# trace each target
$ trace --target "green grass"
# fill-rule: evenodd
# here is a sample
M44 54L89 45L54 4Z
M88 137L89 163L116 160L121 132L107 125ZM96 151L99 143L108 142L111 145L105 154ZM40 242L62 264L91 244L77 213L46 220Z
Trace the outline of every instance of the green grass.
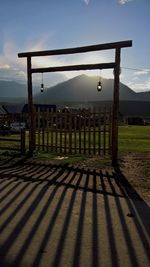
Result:
M18 134L13 134L9 135L4 135L6 136L0 135L0 150L7 151L5 150L9 151L10 149L10 151L14 149L15 150L20 149L20 141L19 141L21 138L22 137ZM9 139L13 140L14 141L10 141Z
M93 129L91 127L91 131L81 131L82 132L76 131L75 133L73 130L71 135L69 132L63 133L65 132L60 133L59 130L56 134L56 131L49 131L48 135L46 132L43 135L41 130L40 134L37 130L36 135L36 142L37 148L39 144L41 148L42 151L42 144L44 143L46 148L46 146L47 142L49 146L53 146L53 152L56 151L56 146L57 147L61 147L66 147L66 150L70 150L69 149L69 145L71 144L73 150L79 151L79 146L81 150L89 150L89 143L92 150L92 148L95 143L95 149L99 150L99 145L102 149L105 145L106 150L107 149L109 148L109 136L107 131L105 134L105 138L104 140L104 135L102 131L100 136L99 137L98 130L97 128L96 131L98 131L93 133ZM62 148L62 152L64 150L65 152L65 149ZM58 149L57 151L59 151L59 148Z
M63 155L55 153L38 152L35 152L33 156L33 159L38 160L46 161L49 160L55 160L58 164L58 162L61 163L66 164L64 163L72 164L83 161L83 160L87 159L87 156L81 155Z
M119 141L118 139L119 147L119 152L130 152L149 153L150 151L150 126L120 126L119 129Z
M119 141L118 139L119 147L119 154L131 152L146 153L150 153L150 126L131 126L125 125L127 126L119 126ZM37 159L46 160L51 159L57 156L59 156L59 154L48 152L50 153L42 152L38 152L34 155L35 159ZM68 162L73 163L73 162L85 160L85 158L88 158L88 156L80 155L71 155L70 154L69 159L63 159L63 162ZM18 147L19 143L18 145L15 141L12 145L12 142L6 141L5 146L9 148L4 152L3 149L0 154L6 153L7 150L10 153L9 147L12 147L13 145ZM28 147L28 134L26 134L26 147ZM13 135L14 140L15 139L19 139L19 135ZM98 141L98 137L97 135L95 139L97 143ZM0 145L3 144L5 142L1 141ZM11 136L7 137L5 138L11 138L9 137Z
M84 164L86 167L99 168L106 168L111 167L111 159L107 157L103 158L102 156L100 161L99 157L95 157L87 155L82 155L78 154L74 155L65 155L53 153L39 152L35 152L33 156L33 160L47 162L45 161L50 161L54 164L62 164L62 165L66 164L73 165L77 164L83 166ZM83 165L82 164L83 162Z

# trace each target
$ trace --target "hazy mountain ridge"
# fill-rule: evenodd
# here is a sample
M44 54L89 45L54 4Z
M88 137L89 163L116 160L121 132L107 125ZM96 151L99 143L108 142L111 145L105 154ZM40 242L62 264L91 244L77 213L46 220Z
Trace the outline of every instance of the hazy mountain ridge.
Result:
M0 98L4 98L3 99L12 97L17 98L15 97L20 98L20 97L23 98L27 97L27 86L25 84L21 84L17 82L13 81L6 81L0 80Z
M113 99L113 92L114 80L112 79L102 79L102 91L98 93L97 89L98 77L90 77L85 75L81 75L76 77L59 84L45 90L44 93L35 95L35 101L40 103L45 102L43 103L48 103L48 101L54 102L71 101L84 101L82 102L91 101L112 101ZM132 90L127 86L121 83L120 84L120 100L133 101L150 101L150 91L145 93L137 93Z
M114 79L102 79L102 91L100 92L97 91L97 85L99 78L92 76L92 77L85 75L80 75L75 77L64 82L58 84L52 87L50 87L44 90L44 93L40 93L40 88L36 87L33 91L34 95L34 101L40 103L45 103L73 101L81 101L85 102L90 101L112 101L113 97L113 89ZM0 80L0 102L27 102L27 85L18 83L13 81L4 81ZM150 91L137 93L132 90L127 86L120 82L120 100L127 101L150 101Z

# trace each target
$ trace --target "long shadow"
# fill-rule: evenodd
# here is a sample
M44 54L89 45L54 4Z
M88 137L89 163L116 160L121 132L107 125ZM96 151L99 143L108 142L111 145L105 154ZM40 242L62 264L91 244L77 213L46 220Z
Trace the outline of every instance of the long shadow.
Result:
M11 164L11 163L14 158L13 156L11 157L6 157L0 158L0 168L2 168L6 167Z
M16 226L12 231L9 236L5 241L1 247L2 252L3 250L3 255L1 261L4 259L8 252L23 229L34 212L38 206L40 202L44 196L49 187L49 185L47 182L46 185L43 186L34 199L30 206L19 221ZM23 199L13 211L7 218L3 223L0 228L0 234L14 218L19 212L22 207L25 206L26 202L32 197L32 193L36 190L39 184L37 182L35 186L34 184L27 194ZM60 172L58 173L56 173L55 178L53 176L53 179L55 179L59 178L60 174ZM61 173L62 175L63 171L61 171ZM24 186L27 187L27 186L28 185Z
M55 224L58 224L59 220L60 212L67 198L67 191L71 194L67 208L62 218L62 222L51 262L51 267L62 266L63 255L67 241L69 237L69 230L71 226L71 222L74 215L73 211L79 191L81 198L79 202L79 215L72 244L72 264L67 266L81 266L81 261L84 243L85 224L86 208L91 209L91 242L90 246L91 250L91 261L88 266L101 266L100 258L102 257L101 252L102 245L100 231L101 229L98 223L101 219L99 215L98 197L103 199L104 211L101 215L106 218L106 225L107 237L109 243L110 265L116 267L120 267L119 259L120 257L114 229L114 220L111 208L111 200L115 203L116 212L125 245L127 249L131 266L135 266L140 267L137 252L133 242L130 230L126 220L126 216L131 216L135 225L136 231L143 246L146 256L150 261L149 241L150 237L149 228L150 224L149 217L145 220L143 214L150 217L150 211L148 206L142 199L133 187L129 183L126 178L121 172L119 168L116 168L113 173L93 170L87 170L66 165L38 164L24 161L21 165L11 168L8 174L3 168L0 172L0 180L8 179L8 181L1 189L3 193L1 200L7 202L0 211L2 217L8 208L9 212L0 226L0 235L4 232L15 219L23 208L25 208L23 214L19 218L7 237L4 242L0 244L0 257L1 267L11 266L24 266L23 258L32 244L34 238L39 232L43 221L48 219L46 228L43 231L43 235L39 241L38 248L31 263L32 267L40 267L44 257L49 243L51 239ZM32 225L30 224L28 233L12 262L8 262L7 255L19 238L25 228L36 212L37 218ZM125 214L123 208L121 201L125 201L126 205L128 206L129 214ZM38 207L48 193L48 197L41 210ZM49 209L54 206L55 207L49 217L47 216ZM88 199L90 193L91 199L91 206L87 207ZM28 174L24 173L27 166L30 168ZM17 200L17 205L11 209L10 208Z
M0 227L0 233L2 228L3 229L4 225L6 228L7 223L11 222L10 221L18 212L25 204L29 196L31 196L34 191L38 186L41 182L41 180L37 179L36 180L36 185L31 189L31 193L30 190L27 195L27 197L26 195L15 209L3 223ZM32 181L32 177L31 180L30 180L25 177L21 175L19 178L24 181L29 183L24 185L18 193L9 201L9 205L20 195L20 191L22 193L28 186ZM48 186L53 183L53 179L55 181L57 179L63 174L64 170L60 169L58 173L55 171L58 169L53 169L55 170L51 173L54 174L55 174L52 180L49 181L48 184L46 183L45 187ZM6 210L6 207L8 207L8 202L7 205L2 209L0 214L4 213L3 212L3 209ZM12 173L13 177L15 176ZM18 182L19 184L21 183L19 182ZM15 189L15 188L16 187L12 188Z
M68 209L66 215L64 219L64 221L62 229L58 243L55 255L54 254L54 259L52 263L52 265L53 267L61 265L60 264L62 255L64 247L66 241L69 228L72 216L72 210L73 210L76 198L76 195L77 189L81 181L83 175L81 171L80 174L80 175L77 179L77 181L74 189L73 189L71 197L69 203ZM70 180L74 180L76 178L77 172L76 170L73 174L72 179Z
M44 235L38 251L37 256L34 260L33 262L33 266L37 267L39 266L42 259L42 255L41 252L45 251L47 244L51 236L52 232L54 226L58 216L60 212L60 210L63 204L63 202L65 198L67 191L67 187L64 187L64 188L56 205L56 207L52 215L48 224L48 226L46 230L45 235ZM67 178L69 178L69 182L73 181L74 177L75 176L70 175L71 173L70 169L69 171L70 172L66 174L62 180L63 183Z
M18 197L19 199L19 196L23 194L26 189L28 188L29 184L30 183L25 183L27 184L23 184L23 185L19 190L19 191L14 194L16 195L13 195L10 199L0 211L0 216L8 209L13 202L17 200ZM13 189L13 191L16 191L16 187L17 187L16 185ZM20 185L20 181L19 184L17 185ZM12 189L11 192L12 194ZM7 196L9 195L8 193Z
M12 177L8 179L8 176L7 178L4 174L4 176L0 176L0 187L1 185L0 192L0 193L4 191L6 187L7 189L9 185L13 184L14 179L12 178L14 177ZM1 186L3 183L4 185L5 186Z
M145 253L150 261L150 208L148 205L142 198L129 182L120 169L118 165L115 169L115 171L114 176L117 181L117 183L120 187L123 192L127 195L126 201L129 211L126 215L132 218L134 221L135 226L139 236L144 248ZM129 233L127 229L127 226L124 219L123 214L119 200L116 204L119 212L121 222L122 222L123 229L125 236L127 244L128 244L130 255L134 261L135 266L138 266L138 263L136 262L136 258L134 254L134 249L133 247L131 238Z
M73 266L79 266L80 262L81 254L82 241L83 235L84 222L85 216L85 208L86 204L87 192L86 188L88 187L89 179L89 172L87 172L87 178L86 176L84 187L85 185L85 190L83 192L81 200L80 209L78 224L77 228L76 237L74 252L73 259Z
M103 197L104 199L104 207L105 211L106 221L107 236L109 241L110 247L110 254L111 258L112 266L114 266L118 267L118 253L116 245L114 232L113 229L113 220L111 212L111 209L108 197L107 193L106 195L105 193ZM103 177L102 171L100 171L100 179L102 186L103 190L107 192L106 187Z
M16 190L16 189L21 183L21 181L19 181L15 184L14 185L14 180L8 183L3 187L2 188L1 193L5 193L0 197L0 203L2 203L3 199L4 201L6 197L7 198L12 192ZM9 186L12 184L12 187ZM8 190L5 189L9 188L8 189Z
M35 223L32 227L31 231L29 232L28 236L25 241L15 261L15 264L18 265L19 265L22 259L22 257L28 248L33 238L40 227L40 226L46 215L49 208L52 203L52 199L53 200L57 192L58 188L56 186L53 191L51 193L48 199L39 215ZM44 251L45 247L43 243L41 247L39 250L39 256L37 254L36 263L35 263L37 267L40 262L41 254L41 251ZM69 174L68 172L64 177L63 180L67 179L67 178ZM44 244L44 241L43 242ZM39 258L39 261L38 259ZM34 264L33 265L34 267Z
M121 205L120 200L119 198L115 198L115 203L117 208L118 214L120 220L120 224L122 229L122 231L126 245L127 249L128 247L128 252L130 259L130 263L134 266L139 266L138 261L137 259L135 250L130 233L129 234L129 229L125 219L124 213ZM117 249L114 250L115 245L116 247L115 240L113 240L111 249L113 257L116 255L115 264L116 267L118 265L118 261L117 257L118 257L117 253ZM114 185L112 184L111 180L108 175L108 178L109 182L111 189L112 187L112 191L115 191ZM109 211L108 211L109 213L111 212ZM106 216L111 216L109 215L108 215ZM112 228L111 230L113 230ZM105 200L106 202L106 199ZM112 238L112 235L111 236Z
M0 170L4 168L6 169L12 167L19 166L17 165L22 165L26 162L32 157L27 153L24 155L23 155L19 153L15 154L17 153L10 155L6 155L6 156L4 155L0 157Z
M93 191L94 191L92 199L92 218L93 222L92 227L92 266L99 266L99 256L100 246L98 236L99 231L98 226L98 207L96 191L97 184L97 180L96 171L93 175Z

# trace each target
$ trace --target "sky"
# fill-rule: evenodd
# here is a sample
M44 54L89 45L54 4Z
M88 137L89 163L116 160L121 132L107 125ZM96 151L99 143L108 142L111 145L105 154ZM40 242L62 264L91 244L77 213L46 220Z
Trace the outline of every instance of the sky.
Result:
M150 23L150 0L0 0L0 80L11 80L26 83L27 76L26 67L26 59L17 57L19 52L33 51L50 50L114 42L132 40L134 46L121 49L121 71L120 80L136 92L150 90L150 35L149 31ZM114 61L114 50L61 56L41 57L37 57L32 60L32 67L45 67L76 64L97 63L101 63ZM45 85L49 87L78 75L83 74L98 76L100 75L104 78L113 78L113 70L92 71L67 72L55 73L45 73L43 77ZM42 74L33 74L33 81L36 85L41 83Z

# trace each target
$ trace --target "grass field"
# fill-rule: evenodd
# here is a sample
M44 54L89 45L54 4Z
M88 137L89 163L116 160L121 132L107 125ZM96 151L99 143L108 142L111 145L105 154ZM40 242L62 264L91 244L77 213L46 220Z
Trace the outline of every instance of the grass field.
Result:
M119 151L122 152L137 152L141 153L150 152L150 126L120 126L119 129Z
M119 126L119 137L118 139L119 153L133 152L146 153L150 152L150 126L131 126L125 125L127 126ZM8 141L0 141L0 146L7 147L9 148L7 150L11 149L13 146L17 148L20 146L18 142L13 142L13 143L10 141L9 140L10 138L16 140L16 139L20 139L20 136L18 135L12 135L7 137L7 136L1 138L8 140ZM26 146L28 146L28 134L26 134ZM98 142L98 138L96 135L96 142ZM2 149L1 152L3 151Z
M150 126L119 126L119 141L118 139L119 147L119 159L121 159L125 154L126 156L129 152L133 153L148 154L150 153ZM78 155L69 155L67 159L65 158L60 162L65 163L73 164L77 162L82 162L84 161L89 157L85 155L80 155L76 154ZM59 154L53 153L49 153L37 152L39 153L35 153L34 158L38 160L51 160L57 158L58 155L59 157ZM106 159L101 160L101 167L110 166L111 164L111 159L107 157ZM94 159L92 164L96 167L99 166L99 160ZM146 170L148 174L149 173L149 169L148 166ZM97 137L96 140L98 139Z

